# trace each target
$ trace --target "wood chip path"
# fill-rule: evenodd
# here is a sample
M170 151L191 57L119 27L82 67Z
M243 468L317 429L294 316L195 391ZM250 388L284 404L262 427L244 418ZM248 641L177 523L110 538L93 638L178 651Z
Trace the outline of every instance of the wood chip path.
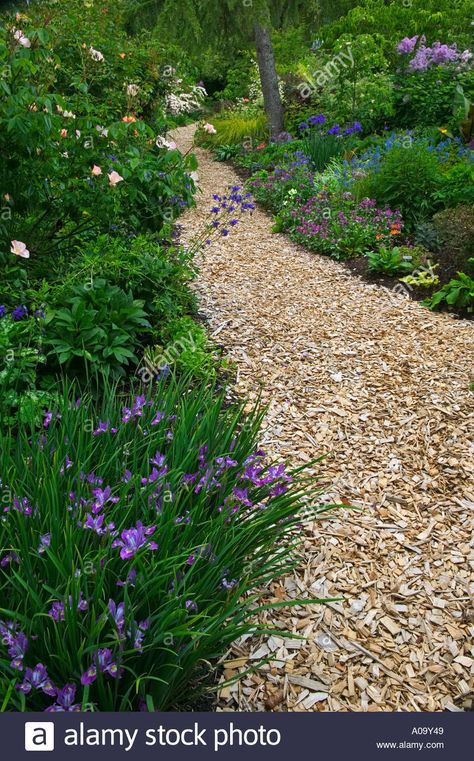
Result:
M344 601L323 606L278 609L263 620L301 636L301 640L269 636L238 641L225 659L223 678L233 677L272 653L276 660L221 690L218 711L451 711L472 709L474 702L474 397L468 386L474 379L474 324L430 311L384 288L361 281L331 259L309 253L280 234L271 234L271 218L259 209L224 240L206 250L196 286L211 334L238 368L236 390L254 400L261 389L270 409L262 442L273 455L283 455L296 466L327 453L318 471L325 489L321 499L359 505L362 511L341 510L330 521L309 526L302 537L300 569L265 591L269 600L325 596L343 597ZM201 192L198 206L183 217L185 236L192 238L212 207L212 194L240 181L231 167L215 162L207 152L197 149ZM191 148L194 127L184 127L174 133L181 151Z

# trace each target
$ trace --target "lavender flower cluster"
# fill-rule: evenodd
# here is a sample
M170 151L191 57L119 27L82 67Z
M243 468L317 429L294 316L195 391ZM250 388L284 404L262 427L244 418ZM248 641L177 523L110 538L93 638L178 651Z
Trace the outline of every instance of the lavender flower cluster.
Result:
M412 71L425 71L433 66L446 65L452 63L469 64L473 58L473 53L467 49L462 52L458 51L456 44L448 45L438 41L433 43L431 47L425 46L426 39L423 35L419 42L418 35L411 38L405 37L397 46L397 51L402 55L408 55L414 53L413 57L409 62L409 66Z

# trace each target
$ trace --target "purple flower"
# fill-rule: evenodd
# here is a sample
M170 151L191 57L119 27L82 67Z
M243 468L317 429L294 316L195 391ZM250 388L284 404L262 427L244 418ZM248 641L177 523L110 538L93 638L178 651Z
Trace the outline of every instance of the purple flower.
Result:
M6 315L7 311L5 305L0 305L0 318L2 318Z
M160 468L164 465L165 459L165 455L161 454L158 450L154 456L154 457L150 459L150 464L156 465L156 466Z
M61 689L56 691L56 703L46 709L46 712L77 712L81 710L81 706L78 704L74 704L74 701L76 693L76 684L68 683Z
M8 645L8 654L12 659L10 665L13 669L19 670L23 670L23 659L28 648L28 640L26 636L23 632L19 632L14 635L11 635L3 638L4 643Z
M34 669L26 668L24 679L21 685L17 685L17 689L27 694L33 689L41 689L46 694L52 697L56 696L56 690L48 676L47 671L44 665L40 663Z
M109 599L108 605L108 609L113 619L120 634L122 634L124 628L125 622L124 615L125 605L123 601L117 605L112 599Z
M101 673L106 673L113 678L119 677L119 669L117 664L113 660L112 651L108 648L101 649L98 649L94 655L94 659L98 665L92 664L81 677L81 683L84 685L90 685L97 679L97 666Z
M401 54L407 54L413 52L413 51L418 40L418 36L411 37L413 38L406 37L397 45L396 50ZM423 36L422 40L426 39Z
M138 521L135 527L121 531L121 538L115 540L112 544L112 548L121 547L120 556L123 560L128 559L133 557L139 549L146 545L149 550L157 550L158 546L155 542L148 540L148 536L152 535L156 531L156 526L144 527L142 523Z
M188 611L197 612L198 608L197 603L189 599L185 601L185 606Z
M12 551L3 556L0 562L0 567L5 567L9 565L13 562L15 562L20 563L20 559L16 552Z
M12 509L24 515L29 516L33 513L33 509L29 501L26 497L20 499L14 496L12 506L8 506L4 508L4 512L8 512Z
M38 553L43 555L46 549L46 548L50 546L51 540L51 536L50 532L40 536L40 543L38 547Z
M51 422L53 417L53 413L51 411L47 411L45 414L45 416L43 422L43 426L44 428L48 428Z
M165 418L165 414L163 412L159 411L160 412L157 412L155 416L151 422L150 425L154 426L158 424L161 420Z
M15 308L12 312L11 316L14 321L20 321L28 316L28 310L26 306L24 305L19 305L19 306Z
M100 488L95 489L91 492L96 499L92 505L92 513L96 514L100 512L107 502L115 504L119 501L119 497L111 497L111 488L112 487L108 486L103 490Z
M65 470L69 469L72 467L73 463L70 459L68 455L66 455L65 464L61 467L60 472L60 473L62 476L65 472Z
M139 652L143 652L143 642L146 632L150 625L150 618L140 622L136 625L135 632L133 638L134 644L134 648ZM132 634L130 630L127 635L132 638Z
M99 421L98 427L94 430L92 435L95 437L103 433L107 432L108 429L110 424L107 422Z

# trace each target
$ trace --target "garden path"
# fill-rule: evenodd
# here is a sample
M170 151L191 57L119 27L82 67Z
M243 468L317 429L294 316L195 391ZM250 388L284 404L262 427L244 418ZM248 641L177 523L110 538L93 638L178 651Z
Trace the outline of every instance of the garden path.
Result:
M272 652L277 661L221 691L219 710L406 711L469 708L474 701L474 612L472 598L474 587L473 517L474 511L474 395L468 391L473 378L474 323L430 311L380 286L360 281L334 260L305 251L282 234L271 234L271 218L259 208L226 238L206 249L196 286L211 335L237 367L236 390L254 400L260 390L270 407L262 442L269 451L299 465L325 453L327 457L313 472L321 478L322 499L358 505L362 511L338 510L331 521L308 526L302 538L300 571L265 591L269 599L328 596L345 598L329 605L279 609L266 619L303 636L303 640L286 640L273 636L237 642L227 658L226 677ZM204 221L212 204L212 195L240 181L232 167L215 162L207 151L197 149L201 192L197 207L182 218L187 239ZM191 148L194 126L178 129L174 136L183 151Z

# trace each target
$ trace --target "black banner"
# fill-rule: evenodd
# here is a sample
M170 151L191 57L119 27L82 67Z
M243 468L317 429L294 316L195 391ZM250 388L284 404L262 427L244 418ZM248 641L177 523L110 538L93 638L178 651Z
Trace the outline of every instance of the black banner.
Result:
M305 760L322 758L334 761L353 759L415 758L454 759L468 758L472 754L474 713L370 713L356 714L283 713L247 714L225 713L112 713L0 714L1 747L0 758L15 761L30 758L33 752L46 752L51 759L77 759L106 760L119 757L134 759L217 759L255 759L289 760L297 752Z

